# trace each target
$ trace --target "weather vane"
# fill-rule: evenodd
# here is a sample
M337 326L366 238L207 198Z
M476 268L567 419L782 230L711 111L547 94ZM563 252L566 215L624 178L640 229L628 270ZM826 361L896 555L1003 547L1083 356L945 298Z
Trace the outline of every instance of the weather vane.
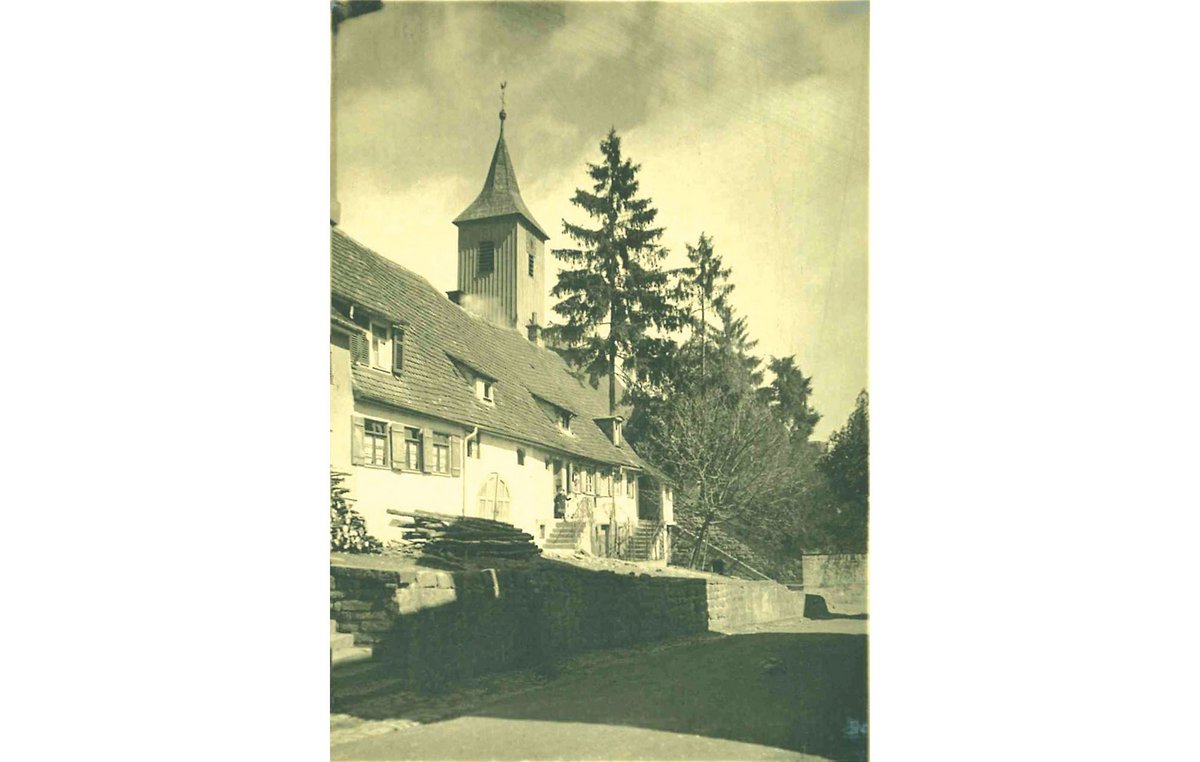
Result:
M502 121L506 116L505 107L505 92L507 85L507 81L500 82L500 98L501 106L500 117Z

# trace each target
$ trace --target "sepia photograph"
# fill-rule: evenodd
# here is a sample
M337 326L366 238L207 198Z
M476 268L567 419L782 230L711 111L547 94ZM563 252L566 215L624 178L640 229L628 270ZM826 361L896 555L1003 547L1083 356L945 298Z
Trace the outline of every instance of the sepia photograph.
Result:
M330 184L330 754L336 760L866 760L868 756L868 87L869 5L857 2L700 3L382 2L339 0L331 3Z
M556 761L1174 760L1195 757L1185 731L1200 670L1188 621L1200 398L1187 390L1194 370L1200 112L1190 97L1200 62L1192 6L990 5L934 0L887 4L833 0L342 0L228 4L70 3L54 16L17 6L6 45L9 326L7 605L22 649L9 664L5 759Z

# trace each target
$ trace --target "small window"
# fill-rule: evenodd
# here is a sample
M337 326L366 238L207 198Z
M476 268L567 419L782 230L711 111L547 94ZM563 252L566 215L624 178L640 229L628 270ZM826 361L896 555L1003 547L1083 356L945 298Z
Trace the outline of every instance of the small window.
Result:
M588 494L595 494L596 490L595 489L596 484L595 481L595 472L589 469L584 471L584 492Z
M390 331L388 326L377 323L371 323L370 361L373 367L386 370L391 367L391 350L389 338Z
M363 451L363 462L368 465L379 466L387 466L387 422L367 419L364 422Z
M443 434L435 433L433 436L433 462L430 470L435 473L446 474L450 473L450 443L448 434Z
M405 426L405 469L417 471L421 470L421 433L420 429Z
M530 277L533 277L535 272L535 254L531 250L528 254L528 273Z
M494 402L494 390L495 382L489 379L478 377L475 380L475 387L476 397L481 400L488 402Z
M568 411L560 410L559 413L559 427L566 432L570 432L571 415Z
M494 271L495 264L494 251L494 243L491 241L484 241L479 243L478 275L482 276L490 274Z
M518 448L516 451L518 465L525 465L525 461L526 453L523 448Z

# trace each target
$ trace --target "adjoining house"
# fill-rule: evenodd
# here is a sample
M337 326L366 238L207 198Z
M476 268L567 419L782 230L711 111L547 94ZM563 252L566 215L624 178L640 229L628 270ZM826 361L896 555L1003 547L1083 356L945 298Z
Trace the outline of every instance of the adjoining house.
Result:
M398 537L387 509L418 510L498 519L528 531L547 550L585 549L594 554L666 564L669 550L667 527L673 523L672 492L623 437L621 416L609 416L607 395L575 377L559 355L543 346L537 306L542 302L546 235L522 200L504 139L502 110L500 135L481 194L453 223L459 227L458 289L446 295L415 273L371 251L333 226L331 244L331 466L351 475L346 484L371 533L385 541Z

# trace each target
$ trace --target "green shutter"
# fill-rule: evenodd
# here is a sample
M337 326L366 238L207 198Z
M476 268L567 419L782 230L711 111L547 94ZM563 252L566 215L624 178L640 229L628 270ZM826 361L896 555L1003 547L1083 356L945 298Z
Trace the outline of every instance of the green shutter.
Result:
M402 470L405 466L405 455L406 451L405 442L405 427L398 425L389 425L389 447L390 465L393 470Z
M450 460L451 476L458 476L461 474L463 441L462 437L452 435L450 438Z
M421 429L421 445L422 455L421 470L427 473L431 471L433 460L433 438L432 431L427 428Z
M361 416L352 416L352 463L356 465L363 465L363 442L365 429L364 420Z

